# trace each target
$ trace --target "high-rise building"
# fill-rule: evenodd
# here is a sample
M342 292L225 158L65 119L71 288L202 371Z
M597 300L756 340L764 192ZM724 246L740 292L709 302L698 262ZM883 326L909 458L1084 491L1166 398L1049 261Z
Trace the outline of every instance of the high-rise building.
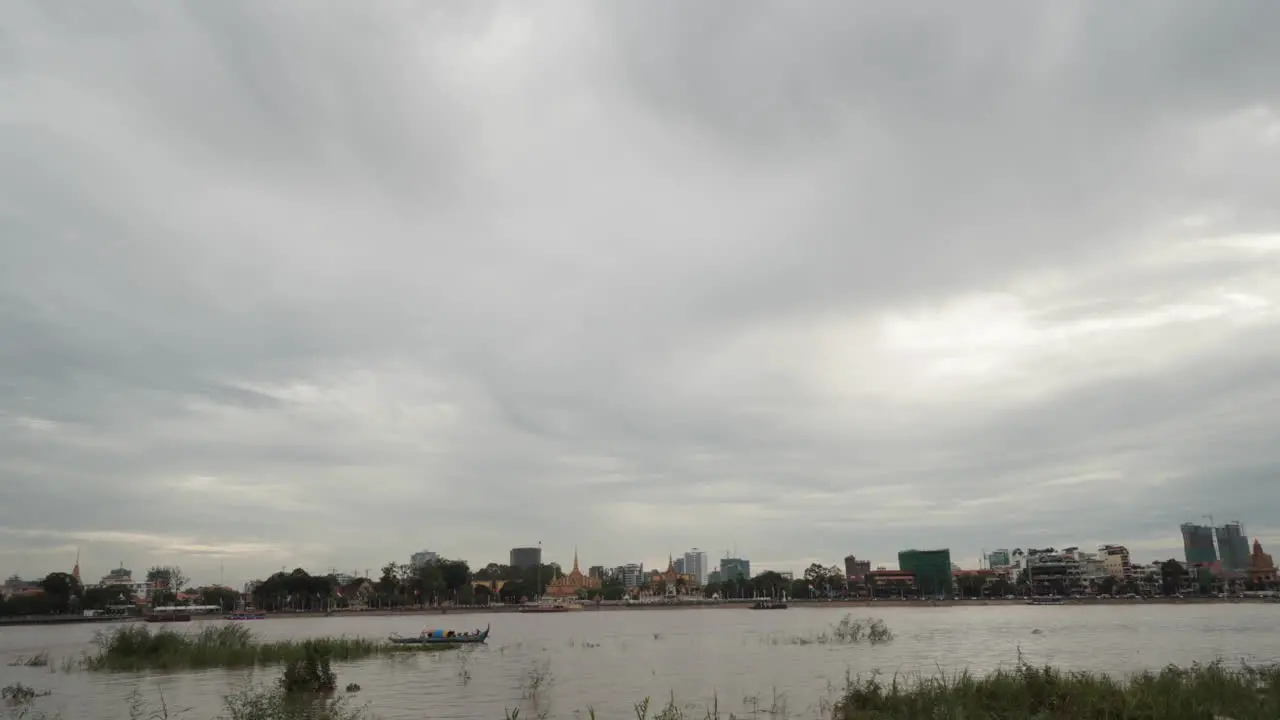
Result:
M1006 549L997 549L987 554L986 560L989 569L997 569L1008 568L1012 566L1012 561L1010 551Z
M542 551L541 547L520 547L511 549L509 565L514 568L525 569L537 567L542 564Z
M749 561L745 559L724 557L720 561L720 573L721 581L724 582L732 579L737 580L751 579L750 566Z
M708 582L709 569L707 565L707 556L705 552L694 548L684 554L683 560L684 568L684 573L692 577L699 587L705 586Z
M684 557L677 557L672 560L671 564L677 574L686 574Z
M410 558L410 565L414 568L421 568L429 564L436 563L439 559L438 553L424 550L412 554Z
M951 595L953 591L953 574L951 558L949 549L927 550L916 550L912 549L898 552L899 570L914 573L916 585L922 596L934 596Z
M638 587L644 584L644 573L643 564L630 563L625 565L619 566L615 569L615 577L620 580L624 587L630 589Z
M1228 570L1247 570L1250 566L1250 558L1251 554L1249 542L1239 522L1232 522L1215 529L1218 549L1221 557L1222 568Z
M1183 523L1181 528L1184 544L1185 559L1188 566L1201 564L1211 565L1217 562L1218 558L1214 543L1214 532L1212 527L1189 523Z
M846 580L850 582L859 583L863 582L867 574L871 571L870 562L866 560L858 561L854 555L849 555L844 559Z
M591 566L588 572L588 576L595 579L601 580L605 580L605 570L604 566Z

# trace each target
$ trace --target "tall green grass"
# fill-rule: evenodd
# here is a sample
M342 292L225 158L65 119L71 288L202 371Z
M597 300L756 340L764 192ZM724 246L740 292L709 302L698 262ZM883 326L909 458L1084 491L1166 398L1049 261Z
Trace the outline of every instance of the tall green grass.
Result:
M1280 717L1280 667L1254 668L1243 666L1234 669L1217 662L1184 669L1173 667L1123 678L1022 665L980 677L965 673L942 677L882 680L878 677L851 680L834 708L833 720L902 720L922 718L996 718L1046 720L1273 720Z
M306 660L310 657L325 657L332 661L354 660L376 655L403 652L430 652L454 649L458 645L396 645L381 641L347 637L325 637L267 642L259 640L249 628L238 624L210 625L192 633L166 628L154 630L144 625L130 624L97 633L94 642L98 650L81 661L84 669L101 671L173 670L282 664Z

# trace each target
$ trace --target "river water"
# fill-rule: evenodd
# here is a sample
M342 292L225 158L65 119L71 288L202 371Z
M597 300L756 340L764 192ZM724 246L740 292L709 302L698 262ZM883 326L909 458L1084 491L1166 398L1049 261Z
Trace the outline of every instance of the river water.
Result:
M650 696L659 707L671 698L700 716L713 701L724 715L804 718L821 716L849 674L912 674L969 669L979 673L1016 663L1019 651L1027 662L1118 674L1216 659L1257 664L1280 662L1280 604L1207 604L1199 605L1048 606L808 608L761 612L739 609L626 610L545 615L501 614L270 619L248 623L265 639L345 634L381 638L391 633L414 634L427 625L466 629L493 625L488 644L470 650L391 656L335 665L340 687L354 681L363 687L354 699L377 718L504 718L508 709L521 708L521 717L580 718L593 706L599 718L634 717L633 704ZM102 674L59 670L57 660L86 652L98 625L62 625L43 627L0 627L0 686L16 682L53 691L37 707L70 718L128 718L129 694L137 691L155 707L162 695L168 708L187 709L180 717L203 720L222 714L222 697L247 682L268 683L279 669L187 672L172 674ZM802 643L832 628L849 613L857 620L873 615L885 621L897 637L884 645ZM14 667L8 662L46 650L54 658L50 668Z

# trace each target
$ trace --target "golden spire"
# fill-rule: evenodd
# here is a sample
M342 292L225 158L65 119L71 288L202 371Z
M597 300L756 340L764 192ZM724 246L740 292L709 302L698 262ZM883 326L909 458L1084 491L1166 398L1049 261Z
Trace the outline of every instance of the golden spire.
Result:
M72 572L72 576L77 580L81 579L80 578L80 570L79 563L80 551L77 547L76 557Z
M575 544L574 554L573 567L573 572L581 574L580 573L578 555L577 549Z

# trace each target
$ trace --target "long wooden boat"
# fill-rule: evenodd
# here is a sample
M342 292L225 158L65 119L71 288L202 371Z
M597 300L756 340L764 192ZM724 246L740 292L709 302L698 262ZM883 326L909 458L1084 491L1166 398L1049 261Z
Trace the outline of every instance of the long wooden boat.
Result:
M549 613L559 613L579 611L584 610L583 605L576 603L570 603L557 602L553 603L542 603L526 605L519 609L519 613L530 613L534 614Z
M787 609L788 605L786 601L767 599L758 599L751 605L751 609L758 610L774 610Z
M192 615L188 613L152 613L145 616L146 622L188 622L192 620Z
M224 620L257 620L266 619L267 617L266 612L260 613L234 613L224 616Z
M423 631L418 637L404 637L394 634L389 637L389 642L396 644L409 645L444 644L475 644L484 643L489 635L490 628L488 624L483 631L479 631L467 633L456 631L435 629Z

